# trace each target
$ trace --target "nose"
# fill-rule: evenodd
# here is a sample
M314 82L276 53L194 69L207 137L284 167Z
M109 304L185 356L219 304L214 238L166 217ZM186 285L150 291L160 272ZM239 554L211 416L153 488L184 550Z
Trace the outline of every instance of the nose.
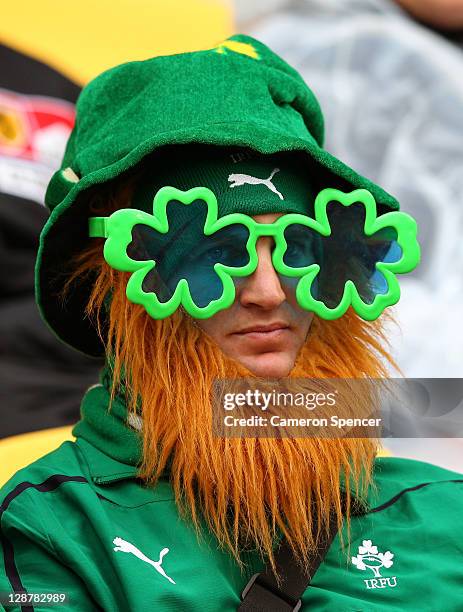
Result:
M256 269L252 275L242 278L237 285L237 297L242 306L246 307L257 306L266 310L271 310L277 308L286 298L278 276L273 266L271 255L271 247L273 243L273 239L269 237L262 237L257 240L256 248L258 259L258 264Z

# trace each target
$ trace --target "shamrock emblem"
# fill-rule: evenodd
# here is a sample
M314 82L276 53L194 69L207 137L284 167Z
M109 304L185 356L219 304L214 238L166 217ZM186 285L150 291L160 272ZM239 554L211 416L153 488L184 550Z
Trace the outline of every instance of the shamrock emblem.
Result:
M275 253L276 267L281 274L300 277L296 291L297 302L304 308L314 312L324 319L336 319L343 315L350 306L365 320L376 319L386 307L394 304L400 299L400 289L396 274L408 272L415 268L420 259L420 249L417 240L417 228L415 220L404 212L391 212L377 216L375 200L369 191L360 189L347 193L334 189L325 189L318 194L314 206L314 219L300 215L287 215L279 220L284 227L292 223L306 225L309 230L318 234L321 240L323 256L316 263L297 269L285 265L284 260L286 245L284 240L278 245ZM336 234L328 216L327 208L330 203L340 204L345 207L337 217ZM359 227L358 214L349 216L345 213L350 208L358 207L363 207L363 222ZM376 290L370 290L371 300L364 285L370 284L376 281ZM334 286L335 291L330 291L329 282Z
M365 570L368 568L372 570L375 577L381 577L380 572L381 568L390 568L393 564L394 555L389 551L382 553L378 552L377 546L373 545L371 540L364 540L361 546L359 546L358 555L352 558L352 563L360 570Z

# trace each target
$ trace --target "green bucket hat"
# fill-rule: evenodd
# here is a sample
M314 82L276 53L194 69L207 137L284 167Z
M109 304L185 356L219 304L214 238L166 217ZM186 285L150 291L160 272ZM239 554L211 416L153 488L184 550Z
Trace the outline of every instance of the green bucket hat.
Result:
M398 201L371 181L361 176L323 149L324 126L322 113L316 98L297 71L259 41L245 35L236 35L210 50L187 53L122 64L102 73L84 88L77 103L76 123L67 145L61 168L53 175L46 193L46 203L52 213L42 232L36 266L36 298L43 318L59 338L87 355L100 356L105 350L93 324L84 314L90 286L83 284L73 290L66 300L58 299L72 259L89 244L88 223L90 198L101 188L131 173L149 159L153 174L159 172L159 184L163 184L162 163L163 152L172 151L172 146L205 145L249 150L265 155L298 151L305 161L302 169L315 192L327 187L349 191L359 188L368 189L374 196L380 212L399 209Z

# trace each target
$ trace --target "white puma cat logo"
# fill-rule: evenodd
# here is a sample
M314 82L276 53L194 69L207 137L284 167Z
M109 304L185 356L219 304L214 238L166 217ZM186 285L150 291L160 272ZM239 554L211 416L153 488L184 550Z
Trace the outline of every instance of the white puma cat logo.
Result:
M273 176L281 170L279 168L275 168L267 179L262 179L254 177L249 175L243 174L230 174L227 181L231 182L230 188L247 184L253 185L262 184L266 186L273 192L278 195L281 200L285 200L283 196L276 188L271 181L272 181Z
M160 553L159 557L159 561L154 561L149 558L142 553L139 549L129 542L117 536L112 543L116 545L113 551L121 551L126 553L130 553L134 555L143 561L153 566L156 570L158 572L172 583L176 584L165 572L161 566L163 557L169 552L169 548L163 548Z

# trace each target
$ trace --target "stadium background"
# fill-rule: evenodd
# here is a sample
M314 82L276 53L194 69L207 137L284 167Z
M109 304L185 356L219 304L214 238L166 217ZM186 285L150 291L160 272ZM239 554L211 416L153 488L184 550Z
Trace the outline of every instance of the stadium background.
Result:
M443 30L416 21L392 0L235 0L172 0L168 3L151 0L80 2L78 7L47 0L37 3L25 0L3 6L0 34L0 484L18 469L70 437L70 425L77 420L82 391L95 381L99 364L58 343L37 314L33 292L33 268L40 230L48 214L42 203L46 184L59 163L74 119L74 105L82 86L101 71L122 62L195 49L209 49L234 32L244 32L260 38L300 70L321 101L326 120L326 148L398 197L403 208L418 218L424 263L403 282L403 298L394 311L400 327L390 328L395 355L405 376L413 377L463 378L463 335L460 315L463 283L463 252L460 236L463 225L462 193L463 69L459 27ZM441 439L386 440L387 448L394 454L430 461L458 471L463 469L463 443L442 425Z

